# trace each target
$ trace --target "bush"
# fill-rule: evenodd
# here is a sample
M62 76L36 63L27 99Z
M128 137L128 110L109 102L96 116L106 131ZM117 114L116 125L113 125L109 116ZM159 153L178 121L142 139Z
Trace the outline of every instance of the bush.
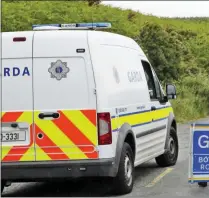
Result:
M2 31L14 31L31 30L32 24L61 23L88 22L93 22L106 21L112 23L112 29L105 30L134 38L144 50L160 79L164 82L173 82L177 84L178 98L176 101L172 101L178 121L182 121L194 119L208 115L209 101L209 82L208 78L209 70L209 41L208 37L209 27L209 18L195 18L183 19L179 18L175 19L161 18L150 16L145 16L140 13L128 10L122 10L118 8L113 8L99 4L101 0L75 1L2 1Z

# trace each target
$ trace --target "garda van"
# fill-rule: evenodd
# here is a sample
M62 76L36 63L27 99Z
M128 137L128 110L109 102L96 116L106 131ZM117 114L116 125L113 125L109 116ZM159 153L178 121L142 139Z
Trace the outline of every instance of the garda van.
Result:
M1 137L2 146L1 169L1 190L13 182L43 181L83 177L109 177L113 183L115 192L122 194L131 192L134 182L134 167L152 159L156 159L157 164L162 167L175 165L178 155L177 125L171 105L168 99L176 99L176 90L174 85L167 83L165 93L151 64L138 44L130 38L120 35L103 31L91 31L112 27L109 23L81 23L77 24L66 24L34 25L32 31L10 32L2 32L2 111L1 120L2 124Z

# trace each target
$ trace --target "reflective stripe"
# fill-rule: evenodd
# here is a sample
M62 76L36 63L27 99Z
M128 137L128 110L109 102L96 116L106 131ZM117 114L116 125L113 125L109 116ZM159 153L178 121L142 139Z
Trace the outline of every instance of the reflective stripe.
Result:
M35 157L34 146L33 144L30 148L27 148L26 152L20 157L19 161L35 161Z
M19 160L22 156L24 153L23 154L24 149L19 147L14 147L2 146L2 154L3 154L1 158L3 162L4 161L19 161ZM1 122L18 122L18 119L22 116L23 112L4 112L1 120L3 121Z
M39 132L43 132L44 134L43 138L42 139L36 138L36 145L37 143L47 155L53 160L67 160L70 158L56 145L60 145L59 143L62 141L57 141L60 140L64 140L64 138L60 138L60 134L57 134L57 131L50 130L53 129L48 126L50 125L42 125L44 126L48 129L45 131L37 127L39 126L36 126L35 129L36 133L36 137ZM38 158L39 160L39 153L36 153L36 155ZM56 153L56 155L54 154L52 153ZM50 135L50 136L47 135L51 134ZM56 143L56 144L54 143L55 141ZM57 140L56 139L57 136Z
M2 147L2 161L31 161L38 160L36 161L53 160L62 160L79 159L98 158L98 151L96 151L95 146L97 146L97 138L96 115L96 110L66 110L58 112L62 115L58 119L52 120L42 120L37 117L40 112L36 111L34 113L29 111L23 112L3 112L1 117L3 122L27 122L30 126L30 144L27 146L15 146L11 147L5 146ZM43 133L43 138L38 138L39 133ZM33 140L35 135L35 142ZM32 123L34 118L34 124Z
M36 142L38 145L38 142L42 142L42 144L38 146L42 147L47 147L51 146L48 150L49 153L55 153L57 152L53 151L53 148L59 146L63 153L64 153L71 159L76 159L80 158L82 159L86 159L87 157L78 147L74 142L70 140L66 134L61 130L60 129L53 121L49 120L45 121L46 120L41 120L37 118L37 117L40 112L36 112L34 116L38 119L35 120L36 125L39 127L39 130L36 129L36 137L37 141ZM37 135L39 132L43 132L46 137L47 137L53 142L54 146L50 145L46 142L44 140L45 136L42 140L38 140ZM36 150L37 154L37 159L40 160L44 160L43 156L41 159L39 156L38 150ZM41 149L44 150L43 148Z
M89 119L82 114L82 112L78 111L63 111L64 114L79 130L80 131L91 141L91 144L96 145L97 145L98 141L97 134L95 133L96 127Z
M172 107L168 107L166 108L158 109L155 111L153 112L155 112L154 115L154 120L160 120L160 119L168 117L170 112L174 112L173 111Z
M43 149L42 149L37 145L39 144L35 144L36 152L37 153L39 154L36 156L36 160L38 161L47 160L48 161L49 160L53 160L49 157L50 156L46 154Z
M89 158L96 158L98 157L98 153L96 151L92 152L92 147L94 146L90 140L73 124L71 120L68 119L65 115L65 114L60 111L60 118L58 119L53 120L53 123L76 145L80 146L80 150ZM95 131L95 136L96 134L96 129ZM79 123L82 124L84 123Z
M125 116L119 117L119 122L121 126L125 123L129 123L131 126L140 124L147 123L152 121L152 112L148 112L144 113L141 113L129 115Z
M21 116L23 112L6 112L8 113L3 113L3 115L1 121L4 122L16 122L20 116Z
M91 121L94 126L96 126L96 122L97 118L96 115L96 111L94 110L83 110L79 111L81 112Z
M158 121L162 119L166 119L169 115L170 112L173 112L172 106L171 108L170 106L168 107L158 109L155 111L133 112L123 115L122 115L117 118L112 118L112 124L113 122L112 129L113 131L117 131L117 123L116 125L117 121L121 127L124 123L128 123L133 127L143 125L149 123L151 123L153 118L153 121Z
M2 156L2 160L3 162L14 161L34 161L35 159L34 147L33 142L33 129L31 124L32 122L32 116L31 118L32 113L30 112L25 112L20 115L20 117L15 121L18 122L28 121L28 123L30 126L30 144L27 146L16 146L10 147L10 149L8 153L6 155ZM2 147L2 150L6 150L9 148L7 147ZM30 115L31 119L29 117ZM6 113L5 115L7 115ZM3 119L5 119L4 117ZM13 122L15 122L14 120Z
M9 146L5 147L7 146L3 147L2 146L1 153L1 159L4 159L7 154L8 156L8 154L12 147L7 147Z
M6 112L1 112L1 119L3 117Z

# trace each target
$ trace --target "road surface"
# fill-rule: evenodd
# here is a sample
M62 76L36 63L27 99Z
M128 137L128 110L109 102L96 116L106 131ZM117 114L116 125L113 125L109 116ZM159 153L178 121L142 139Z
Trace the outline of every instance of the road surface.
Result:
M197 184L188 184L188 160L189 138L189 123L187 124L182 124L178 125L178 132L180 148L178 163L174 167L166 168L159 168L156 164L154 160L144 164L137 168L136 167L136 172L135 185L132 193L124 196L127 197L137 196L142 197L168 197L172 195L176 196L199 197L209 197L209 187L203 188L198 187ZM17 196L26 197L37 197L41 196L52 197L92 197L111 196L111 189L108 185L108 181L95 179L91 181L83 180L73 182L51 183L19 183L13 184L9 187L5 188L4 192L2 196L5 197L13 197ZM209 118L202 120L209 121Z

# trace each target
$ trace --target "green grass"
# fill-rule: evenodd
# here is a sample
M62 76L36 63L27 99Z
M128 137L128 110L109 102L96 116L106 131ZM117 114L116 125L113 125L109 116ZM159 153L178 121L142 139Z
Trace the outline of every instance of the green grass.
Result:
M122 10L118 8L113 8L109 6L102 5L89 7L86 2L79 1L75 2L65 1L21 1L19 2L2 2L2 31L14 31L31 30L32 24L59 23L86 22L101 22L112 22L112 27L109 31L131 37L136 40L144 50L160 78L163 83L168 82L174 82L177 86L178 96L177 100L172 102L177 119L180 122L197 119L209 115L209 80L208 76L209 72L209 18L161 18L153 16L144 15L140 13L129 10Z

